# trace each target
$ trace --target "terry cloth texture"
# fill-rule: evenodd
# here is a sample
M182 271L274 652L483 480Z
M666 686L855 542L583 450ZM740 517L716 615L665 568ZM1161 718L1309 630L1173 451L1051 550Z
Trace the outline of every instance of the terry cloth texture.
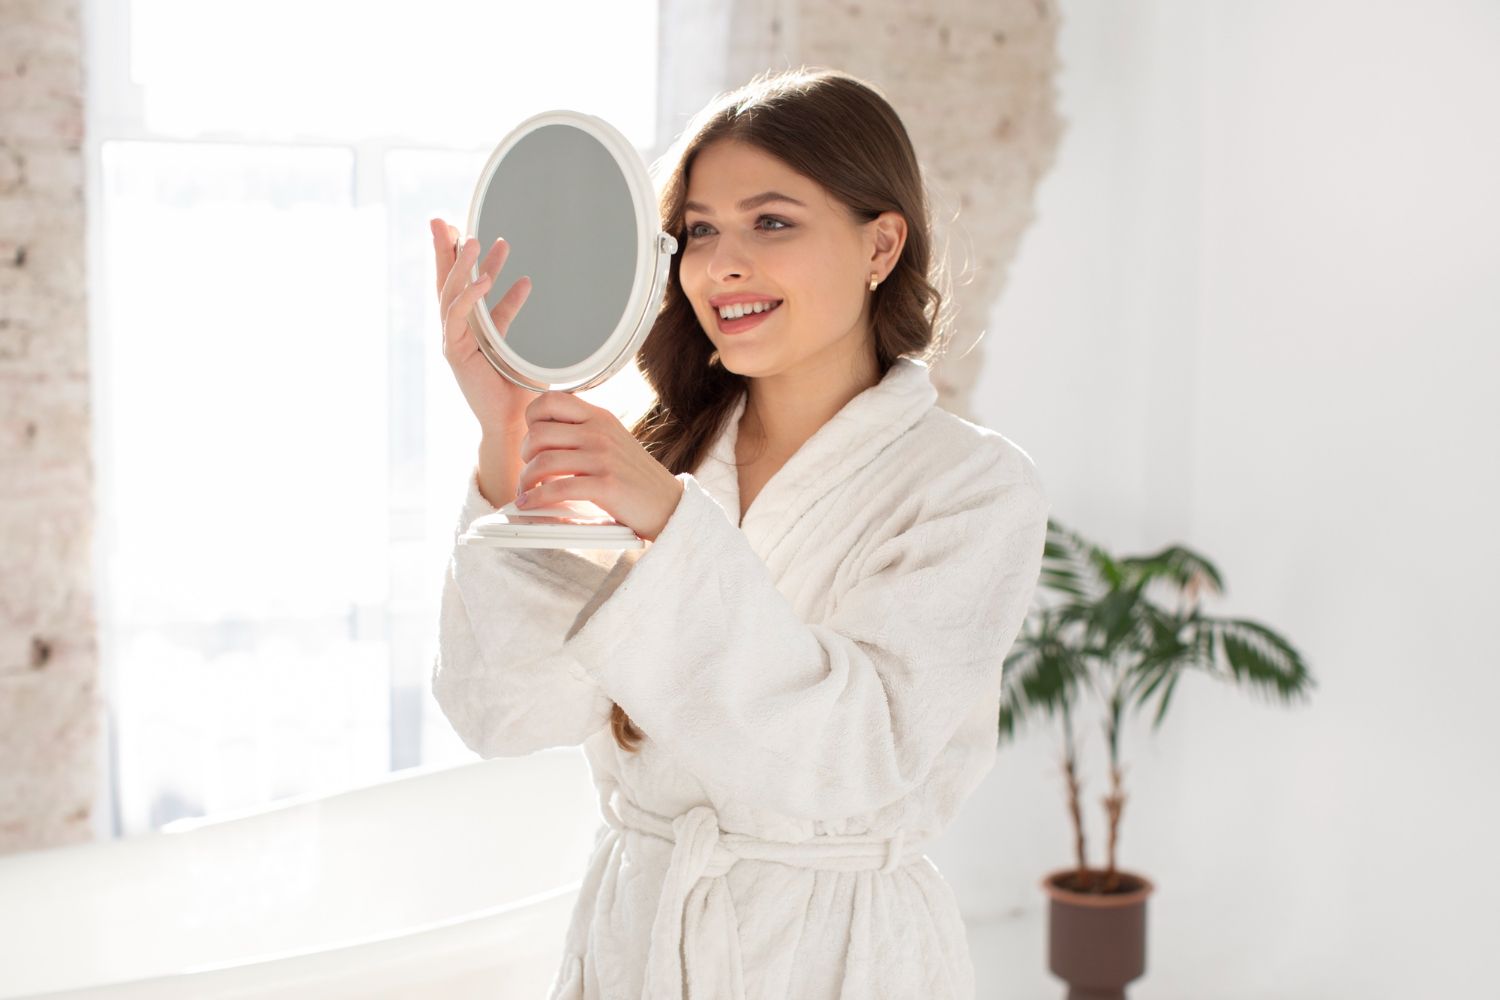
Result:
M995 762L1002 663L1021 627L1038 583L1049 509L1034 463L1017 444L939 408L927 364L905 357L819 429L769 480L742 518L734 459L743 394L698 469L678 475L685 493L658 538L643 549L620 552L489 548L455 544L443 590L433 693L464 743L485 759L581 743L600 797L601 823L551 990L551 1000L972 999L975 979L963 923L950 887L921 849L944 830ZM607 722L613 700L647 736L633 755L616 746ZM496 509L481 496L472 472L456 532Z

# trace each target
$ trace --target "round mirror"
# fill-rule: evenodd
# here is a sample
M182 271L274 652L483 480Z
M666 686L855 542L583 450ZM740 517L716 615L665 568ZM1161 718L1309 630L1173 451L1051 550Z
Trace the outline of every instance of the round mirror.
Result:
M645 165L632 144L613 125L593 115L557 109L527 118L500 142L481 171L468 218L468 230L486 250L501 236L510 244L507 259L491 290L475 305L472 323L480 350L503 377L534 391L580 391L602 383L632 359L657 316L677 239L661 231L658 201ZM523 512L512 503L472 524L461 541L507 547L638 548L644 544L635 533L592 504L571 502ZM524 274L532 281L528 297L502 337L491 313L515 281ZM479 274L477 259L470 278Z
M631 143L611 125L598 117L570 111L550 111L525 120L498 145L481 173L469 215L469 230L484 249L503 236L511 248L501 276L474 310L480 348L502 376L534 390L578 391L599 384L630 361L656 317L676 239L661 231L657 201L645 165ZM503 338L498 334L490 312L520 275L531 277L532 291Z

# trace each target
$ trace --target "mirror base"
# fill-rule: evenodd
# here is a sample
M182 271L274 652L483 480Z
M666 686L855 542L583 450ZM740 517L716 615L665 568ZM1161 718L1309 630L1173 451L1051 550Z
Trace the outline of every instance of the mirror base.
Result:
M621 549L639 549L645 543L630 527L620 524L593 504L570 506L566 503L523 511L511 502L494 513L476 519L459 539L460 544L507 548ZM589 509L599 511L597 515L588 513Z

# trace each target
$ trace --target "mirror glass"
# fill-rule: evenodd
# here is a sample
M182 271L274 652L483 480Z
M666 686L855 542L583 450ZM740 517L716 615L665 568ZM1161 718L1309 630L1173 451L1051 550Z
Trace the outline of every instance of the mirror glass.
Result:
M557 370L544 378L539 370L522 372L555 388L575 381L624 324L637 325L628 313L641 267L641 256L650 248L655 229L643 232L634 198L619 160L598 137L573 124L553 123L526 130L500 157L483 189L473 230L484 253L501 236L509 243L509 255L498 278L486 295L484 311L492 310L522 275L531 277L531 292L504 337L504 345L535 369Z

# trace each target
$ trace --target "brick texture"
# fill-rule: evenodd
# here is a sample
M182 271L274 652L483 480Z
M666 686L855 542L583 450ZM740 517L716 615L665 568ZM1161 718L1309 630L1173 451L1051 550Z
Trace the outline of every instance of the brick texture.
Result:
M101 715L92 558L93 521L87 311L85 288L84 103L82 40L77 0L0 0L0 854L92 840Z

